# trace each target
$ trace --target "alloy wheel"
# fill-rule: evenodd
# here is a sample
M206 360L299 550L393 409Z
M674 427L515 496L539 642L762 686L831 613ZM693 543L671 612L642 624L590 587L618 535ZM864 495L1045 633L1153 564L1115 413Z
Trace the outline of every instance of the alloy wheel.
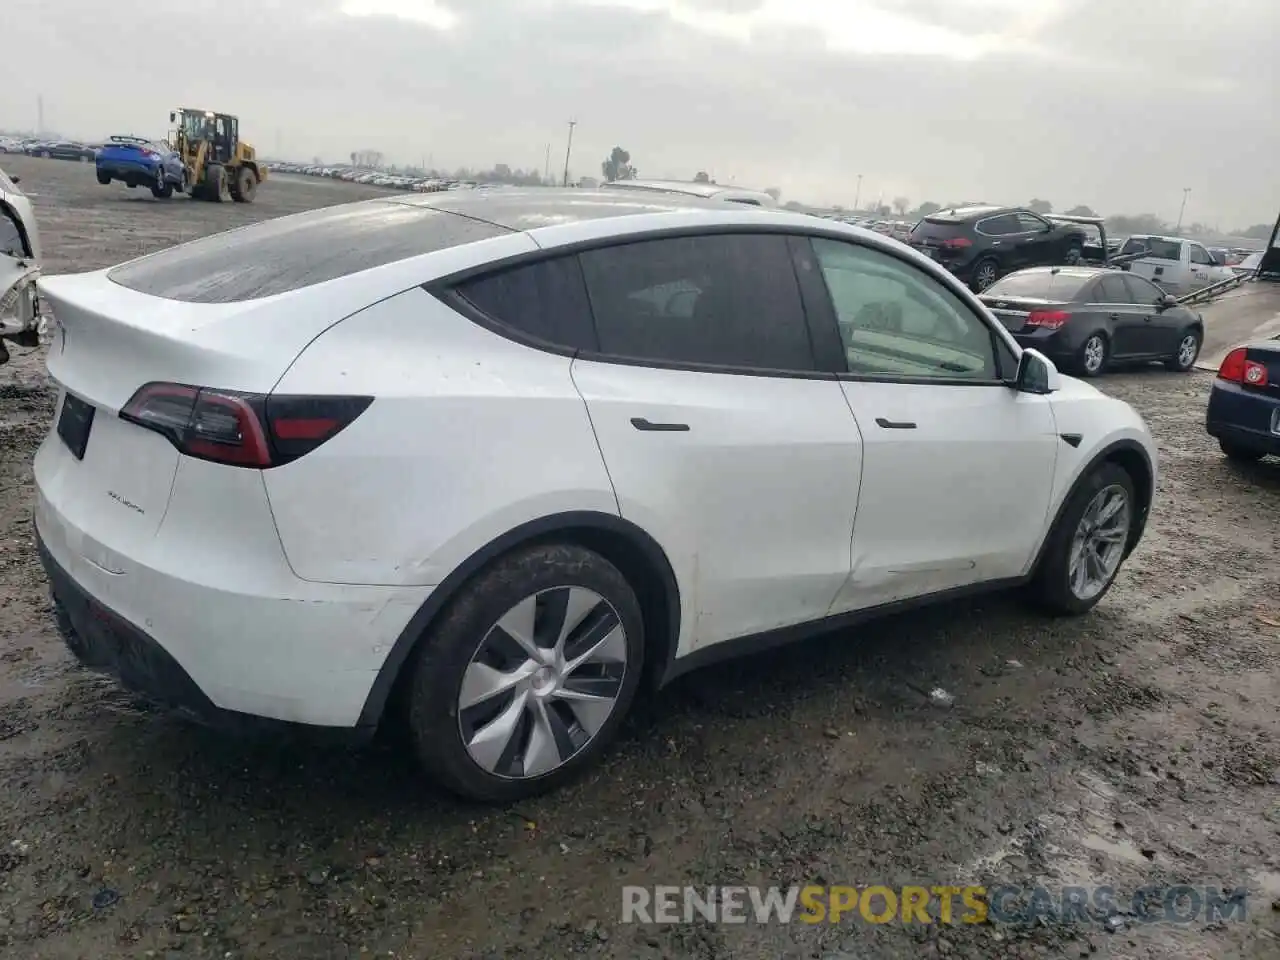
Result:
M988 262L980 265L975 278L975 282L979 290L984 290L995 282L997 271L994 264Z
M1106 347L1101 337L1094 335L1087 340L1084 347L1084 366L1087 372L1094 374L1099 372L1102 368L1106 353Z
M1177 361L1180 367L1190 367L1195 360L1198 352L1198 338L1193 334L1189 334L1184 337L1180 343L1177 355Z
M1116 574L1122 560L1130 528L1130 505L1128 492L1119 484L1112 484L1100 490L1091 500L1078 524L1071 543L1068 567L1068 581L1072 592L1079 600L1090 600L1106 589Z
M525 779L548 774L576 756L601 730L615 710L628 666L627 638L618 612L599 593L576 585L538 591L508 610L486 633L464 671L457 702L458 727L469 756L483 771L505 779Z

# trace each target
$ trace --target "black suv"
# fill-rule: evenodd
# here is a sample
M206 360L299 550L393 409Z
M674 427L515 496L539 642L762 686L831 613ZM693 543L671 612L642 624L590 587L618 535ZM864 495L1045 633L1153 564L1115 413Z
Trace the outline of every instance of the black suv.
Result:
M1027 267L1075 263L1082 256L1086 241L1086 231L1078 224L1055 221L1022 208L987 206L970 206L937 211L922 219L913 229L907 242L946 267L975 291L982 291L1004 274Z

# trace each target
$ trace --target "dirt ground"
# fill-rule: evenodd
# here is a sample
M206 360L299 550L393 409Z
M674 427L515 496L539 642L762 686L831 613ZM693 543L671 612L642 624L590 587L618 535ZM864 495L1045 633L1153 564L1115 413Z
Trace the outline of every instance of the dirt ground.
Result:
M27 958L559 958L567 956L718 959L959 957L1280 958L1280 512L1280 467L1229 467L1202 430L1208 374L1173 375L1158 368L1109 376L1101 386L1138 407L1160 442L1163 471L1147 536L1098 610L1082 619L1048 622L1010 598L992 598L920 612L687 677L639 708L604 766L575 786L516 810L469 807L424 784L393 745L346 753L316 744L235 741L146 710L113 685L76 667L54 633L32 535L30 462L52 408L36 351L0 369L0 955ZM1122 914L1110 921L964 925L621 925L622 884L713 885L741 883L1111 885L1121 894L1147 884L1248 888L1245 920L1148 923ZM280 178L265 183L254 206L155 201L143 192L97 186L89 168L65 162L2 158L35 199L49 272L84 270L243 222L376 193L347 185ZM955 696L949 708L928 700L935 685Z

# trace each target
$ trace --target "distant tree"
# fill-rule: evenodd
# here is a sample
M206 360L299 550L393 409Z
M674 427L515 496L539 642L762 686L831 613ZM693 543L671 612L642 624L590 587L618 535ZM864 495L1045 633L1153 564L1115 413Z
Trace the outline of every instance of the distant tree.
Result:
M1066 211L1066 215L1073 216L1094 217L1097 215L1088 205L1078 205Z
M1050 202L1040 199L1033 199L1028 203L1027 208L1036 213L1043 214L1048 214L1053 212L1053 208Z
M792 211L803 211L803 205L793 200L787 202L783 205L785 210Z
M358 153L353 151L350 155L351 166L354 167L358 166Z
M620 146L615 146L608 157L601 165L602 172L606 181L611 182L621 180L636 179L637 171L631 163L631 154Z
M909 206L909 199L904 196L898 196L892 199L892 205L899 217L904 216Z
M924 217L936 212L942 208L938 203L931 201L925 201L918 207L916 212L919 216Z
M713 182L709 174L705 171L699 171L694 178L694 182L699 183L709 183Z
M774 201L775 203L779 202L781 195L781 190L776 187L769 187L764 192L770 196Z
M1118 215L1106 218L1106 225L1109 231L1120 234L1165 234L1171 231L1171 226L1153 214L1148 213L1136 215Z
M840 205L833 205L832 210L836 215L841 215L845 212L845 208Z
M881 217L886 217L890 215L892 211L890 206L881 204L877 207L876 207L874 212Z
M500 181L510 181L512 178L512 171L508 164L499 163L495 165L492 171L493 179Z
M1269 240L1271 236L1274 226L1270 224L1256 224L1243 230L1238 233L1239 237L1254 239Z

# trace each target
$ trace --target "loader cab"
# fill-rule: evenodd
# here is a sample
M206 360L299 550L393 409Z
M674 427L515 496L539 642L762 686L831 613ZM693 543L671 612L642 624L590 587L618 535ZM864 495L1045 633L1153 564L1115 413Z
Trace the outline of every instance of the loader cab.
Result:
M208 143L207 162L232 163L236 159L238 140L238 118L229 115L191 109L184 109L170 113L170 121L178 124L178 133L187 144L193 147L203 141Z

